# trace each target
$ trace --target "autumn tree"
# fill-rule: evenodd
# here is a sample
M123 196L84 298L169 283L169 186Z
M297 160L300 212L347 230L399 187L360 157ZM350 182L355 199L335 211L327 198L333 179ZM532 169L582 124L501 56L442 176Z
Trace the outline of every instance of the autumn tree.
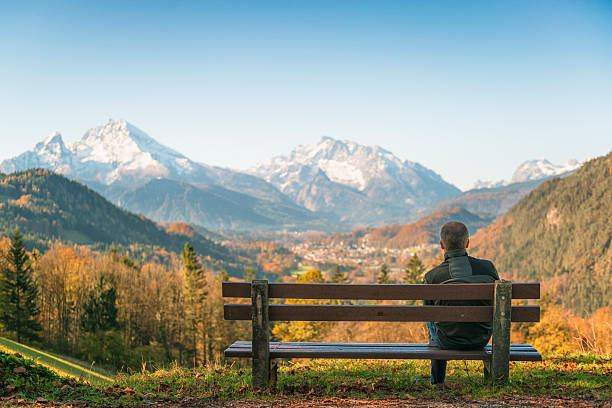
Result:
M279 323L273 328L272 333L282 341L297 342L311 341L318 338L321 333L327 326L326 322L314 321L291 321ZM324 283L325 280L320 270L314 268L296 279L296 283ZM300 299L293 300L289 299L286 303L291 304L322 304L329 303L329 301L315 301Z
M8 332L14 333L18 342L25 340L35 340L39 339L38 332L42 329L37 319L40 312L37 302L38 288L33 278L33 273L29 257L25 249L20 231L16 228L11 237L11 242L4 265L0 273L0 320Z

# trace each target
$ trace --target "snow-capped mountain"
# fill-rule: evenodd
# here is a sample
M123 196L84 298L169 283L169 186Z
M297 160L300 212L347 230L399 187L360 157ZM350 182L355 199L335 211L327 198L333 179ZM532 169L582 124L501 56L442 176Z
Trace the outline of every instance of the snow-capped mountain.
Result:
M325 224L315 214L300 206L269 183L251 175L198 163L170 148L160 144L141 130L124 120L109 120L106 124L92 128L79 140L72 144L65 144L59 132L54 132L32 150L0 163L0 172L8 173L35 168L49 169L86 184L103 195L112 202L128 210L141 213L157 221L187 221L213 229L226 228L258 230L291 227L298 229L302 226L317 227Z
M538 159L536 160L532 160L526 161L520 165L514 173L511 180L512 183L541 179L542 178L559 175L573 171L579 168L581 164L574 159L563 165L555 165L544 159Z
M523 162L515 171L511 180L488 181L477 180L471 189L493 188L506 186L515 183L537 180L565 174L574 171L582 165L574 159L570 160L565 165L555 165L543 158L542 159L530 160Z
M354 221L361 220L369 223L376 220L385 222L409 218L411 208L428 205L442 198L457 194L459 190L454 186L444 181L439 175L417 163L400 159L392 153L378 146L366 146L350 141L324 137L315 145L300 145L287 156L277 156L252 168L251 173L262 178L276 186L283 192L310 210L334 213L340 218Z
M143 180L156 178L187 179L191 181L211 181L213 175L210 169L189 159L183 155L157 142L142 131L124 120L110 120L105 124L91 129L78 141L71 145L65 145L60 132L54 132L42 142L37 144L33 151L26 152L12 159L6 160L0 163L0 171L9 172L36 167L46 168L75 178L81 181L98 183L102 185L109 185L115 182L131 183L135 180Z

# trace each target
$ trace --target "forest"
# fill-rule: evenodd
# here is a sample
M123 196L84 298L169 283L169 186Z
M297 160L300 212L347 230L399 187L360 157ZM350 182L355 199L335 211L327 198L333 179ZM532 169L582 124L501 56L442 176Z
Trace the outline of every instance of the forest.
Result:
M249 323L223 320L223 299L221 295L221 282L230 278L226 271L212 269L202 264L201 258L188 242L179 255L171 254L171 262L140 264L114 248L102 253L87 247L56 242L43 252L25 250L21 233L17 230L0 241L0 319L3 336L120 371L138 370L145 366L164 367L174 364L194 368L224 362L223 351L233 341L250 338ZM609 355L612 351L611 311L609 307L599 309L589 317L583 318L555 304L549 296L544 296L541 302L543 312L541 322L533 324L517 324L513 330L513 342L529 341L544 353L587 352ZM272 329L273 338L287 341L425 342L425 326L419 323L307 322L277 322ZM298 282L349 282L348 275L337 266L327 271L313 269L292 279ZM419 283L427 267L415 254L402 271L401 283ZM384 264L377 275L377 283L393 283ZM246 267L243 279L249 281L255 278L255 270ZM15 302L15 294L23 300Z

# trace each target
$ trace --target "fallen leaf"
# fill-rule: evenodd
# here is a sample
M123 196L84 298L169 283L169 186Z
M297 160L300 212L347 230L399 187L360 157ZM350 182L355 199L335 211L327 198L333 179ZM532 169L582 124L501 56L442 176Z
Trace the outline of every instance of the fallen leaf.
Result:
M20 367L16 367L13 369L13 373L18 374L22 374L26 372L26 368L22 366L18 366Z

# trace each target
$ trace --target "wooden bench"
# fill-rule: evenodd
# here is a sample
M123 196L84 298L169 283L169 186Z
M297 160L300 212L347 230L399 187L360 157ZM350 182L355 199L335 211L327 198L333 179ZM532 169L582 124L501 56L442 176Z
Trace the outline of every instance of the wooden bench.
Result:
M276 358L323 358L483 360L485 379L507 382L509 377L509 361L541 361L541 354L529 344L510 344L510 322L538 322L540 313L539 306L511 306L511 299L540 299L540 283L514 283L503 281L487 284L346 284L269 283L263 279L251 282L223 282L223 297L251 299L251 304L224 304L224 316L226 320L252 320L252 341L237 341L224 351L226 357L252 358L252 385L257 388L268 387L276 382ZM443 350L429 344L377 343L360 343L270 342L270 321L320 321L451 322L493 322L492 343L483 350L471 351ZM304 299L403 300L474 300L491 299L494 306L426 306L404 305L318 305L269 304L269 298Z

